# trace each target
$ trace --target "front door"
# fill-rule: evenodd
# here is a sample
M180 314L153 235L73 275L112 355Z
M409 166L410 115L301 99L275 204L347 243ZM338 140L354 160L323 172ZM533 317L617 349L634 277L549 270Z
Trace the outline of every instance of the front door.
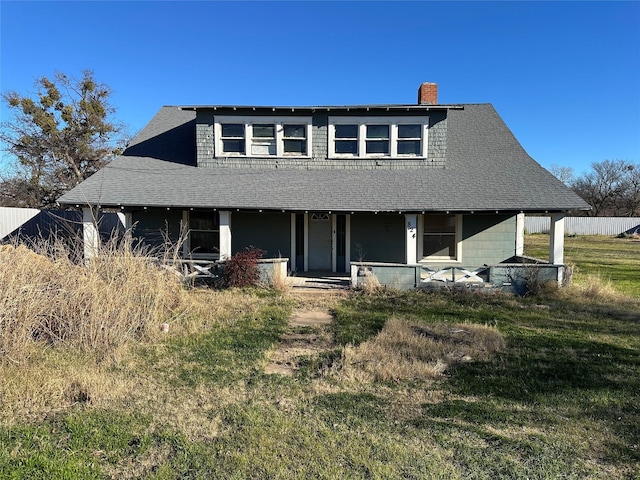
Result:
M314 270L331 271L332 267L332 244L331 215L327 213L310 213L308 232L308 254L309 270Z

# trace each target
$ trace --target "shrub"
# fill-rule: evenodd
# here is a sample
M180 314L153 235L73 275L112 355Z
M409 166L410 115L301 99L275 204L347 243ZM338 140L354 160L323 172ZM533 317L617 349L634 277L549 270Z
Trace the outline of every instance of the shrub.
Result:
M226 261L222 282L223 287L230 288L237 287L241 288L251 286L256 286L260 280L260 273L258 265L258 260L262 258L266 251L253 246L248 246L244 251L236 253Z

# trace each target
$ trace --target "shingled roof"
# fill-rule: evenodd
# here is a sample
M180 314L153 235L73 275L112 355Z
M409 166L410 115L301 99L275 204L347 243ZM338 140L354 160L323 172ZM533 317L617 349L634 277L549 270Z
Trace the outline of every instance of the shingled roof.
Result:
M58 203L76 205L99 205L103 207L131 207L206 208L293 211L392 212L424 211L479 212L487 211L548 212L589 209L587 204L528 155L490 104L465 104L452 108L445 106L422 107L426 109L447 108L446 159L443 168L370 169L238 168L213 168L197 167L195 157L195 129L196 113L194 108L163 107L120 157L60 198ZM294 107L311 111L322 107ZM393 108L410 108L415 112L416 106L397 106ZM352 112L366 107L350 107Z

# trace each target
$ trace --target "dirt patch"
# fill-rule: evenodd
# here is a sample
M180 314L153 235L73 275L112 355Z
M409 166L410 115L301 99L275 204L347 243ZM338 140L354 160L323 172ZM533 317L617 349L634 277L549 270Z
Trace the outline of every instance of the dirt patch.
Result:
M334 318L327 309L316 309L310 310L296 309L290 318L288 331L283 335L273 351L269 352L265 373L270 374L291 375L298 369L298 358L317 354L330 349L334 346L333 335L330 328Z

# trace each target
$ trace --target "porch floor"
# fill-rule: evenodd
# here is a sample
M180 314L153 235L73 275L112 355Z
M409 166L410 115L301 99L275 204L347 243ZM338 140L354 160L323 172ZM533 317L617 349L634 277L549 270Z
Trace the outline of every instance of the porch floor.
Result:
M330 272L314 271L310 272L296 272L286 278L293 288L303 288L308 289L310 288L322 290L341 289L348 289L350 286L350 276L344 272Z

